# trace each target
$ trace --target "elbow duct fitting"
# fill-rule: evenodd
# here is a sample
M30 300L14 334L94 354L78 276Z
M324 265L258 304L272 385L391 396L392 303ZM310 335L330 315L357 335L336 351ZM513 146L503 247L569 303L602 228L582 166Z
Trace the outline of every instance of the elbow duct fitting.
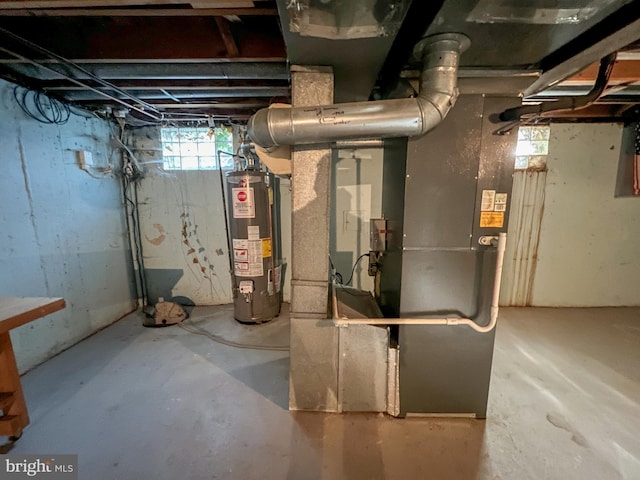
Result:
M457 78L460 54L467 49L470 43L469 38L462 34L450 33L423 38L414 49L414 56L422 61L419 96L412 98L349 103L313 107L271 108L261 109L248 120L248 136L256 144L265 148L281 145L328 143L345 140L419 136L436 127L445 117L458 97Z

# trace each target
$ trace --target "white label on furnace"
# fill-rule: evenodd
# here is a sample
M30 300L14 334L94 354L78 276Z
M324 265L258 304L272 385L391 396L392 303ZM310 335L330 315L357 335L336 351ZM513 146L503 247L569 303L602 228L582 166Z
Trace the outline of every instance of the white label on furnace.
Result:
M248 231L248 239L251 240L256 240L260 239L260 227L258 226L249 226L247 227Z
M494 211L496 192L495 190L483 190L482 194L481 207L481 211Z
M508 195L507 193L496 193L495 198L495 204L494 211L499 212L506 212L506 207L507 203Z
M234 259L234 275L241 277L256 277L263 276L264 272L263 266L262 247L262 240L237 239L233 239Z
M232 188L233 217L236 218L255 218L254 188L250 187L244 187L242 188Z

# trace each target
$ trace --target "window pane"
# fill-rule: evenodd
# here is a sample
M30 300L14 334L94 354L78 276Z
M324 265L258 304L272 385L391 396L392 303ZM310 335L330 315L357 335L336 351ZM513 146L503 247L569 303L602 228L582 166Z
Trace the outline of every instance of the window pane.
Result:
M528 164L529 158L528 156L516 156L515 166L514 168L518 170L524 170L528 168Z
M182 157L181 161L182 165L182 170L197 170L198 168L198 157L196 156L192 156L190 157Z
M198 147L198 154L201 156L214 156L216 153L216 146L214 142L207 140L207 141L199 144Z
M550 128L547 126L544 126L540 127L531 127L531 140L544 140L548 141L549 139Z
M520 127L518 131L518 140L529 140L531 137L531 127Z
M540 169L545 168L549 145L550 131L550 126L524 126L519 128L518 133L518 140L516 150L516 156L515 169Z
M169 156L165 156L164 158L163 167L166 169L180 169L181 167L180 157Z
M201 156L200 159L200 168L203 169L215 169L216 167L216 158L213 156Z
M163 142L173 142L177 141L177 129L169 128L162 128L161 131L161 137Z
M531 144L530 140L519 140L517 144L516 151L516 155L519 156L526 155L530 155L532 152Z
M180 145L180 155L184 157L187 156L197 156L198 153L197 148L197 143L183 141Z
M530 155L547 155L548 153L548 141L543 140L541 141L531 141L530 144L530 151L531 151Z
M182 169L186 170L197 169L217 169L217 150L233 153L232 132L230 128L222 126L213 129L207 128L161 128L163 163L164 169ZM228 169L233 168L233 159L227 155L221 155L221 166Z
M218 149L229 153L233 153L233 147L232 142L218 142L217 145Z
M173 143L163 142L163 156L173 156L179 154L179 144L175 143Z

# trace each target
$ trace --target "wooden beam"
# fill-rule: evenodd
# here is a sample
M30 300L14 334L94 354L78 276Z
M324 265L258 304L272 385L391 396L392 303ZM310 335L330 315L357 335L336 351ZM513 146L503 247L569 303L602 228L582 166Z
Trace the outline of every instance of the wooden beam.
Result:
M254 4L252 0L197 0L188 2L196 9L207 8L232 8L236 7L253 8Z
M150 103L156 108L160 110L169 109L191 109L196 108L200 109L207 108L205 109L226 110L253 110L270 106L268 102L259 102L246 103L173 103L169 104L165 103L162 104L158 103Z
M246 89L251 88L257 90L289 88L289 82L286 80L263 80L258 80L147 80L112 82L122 89L148 91L161 89L174 90L197 91L206 91L214 89L227 89L231 91L238 89ZM53 91L84 91L86 88L72 84L67 81L44 81L39 84L42 89ZM97 88L106 88L97 86Z
M640 60L627 60L625 61L616 61L612 71L609 83L630 83L640 81ZM599 63L594 63L579 73L570 77L561 83L572 82L594 82L599 68Z
M49 8L35 9L7 9L0 2L0 16L23 17L96 17L104 16L109 17L180 17L233 16L277 16L278 12L276 8L204 8L199 9L173 8L155 8L151 9L121 8L67 8L53 9Z
M221 36L229 57L239 57L239 50L232 33L230 26L230 22L226 18L220 17L215 17L215 19L219 32Z
M548 112L541 115L542 118L559 119L572 119L595 118L612 118L617 116L618 105L614 104L594 104L587 107L575 110L565 110Z
M81 8L104 7L120 7L148 5L156 6L165 5L187 5L191 3L187 0L0 0L0 9L28 9L51 8ZM222 0L219 2L214 0L212 1L196 3L204 8L240 8L238 7L250 8L254 6L253 2L244 0L232 1L234 0Z
M142 23L139 17L63 17L53 22L47 17L8 17L3 23L15 34L69 59L102 59L110 61L143 59L152 60L170 59L171 63L190 60L196 55L203 61L237 62L240 58L244 61L262 59L283 61L286 57L284 42L278 27L277 17L249 17L250 25L259 24L261 28L254 28L241 22L233 26L233 37L239 50L239 56L230 57L221 35L210 17L163 17L145 17Z

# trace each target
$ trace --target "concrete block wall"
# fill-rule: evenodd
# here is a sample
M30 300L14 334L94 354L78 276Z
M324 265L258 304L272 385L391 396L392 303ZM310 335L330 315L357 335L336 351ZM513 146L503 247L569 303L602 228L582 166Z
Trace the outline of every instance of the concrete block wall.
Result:
M96 164L106 166L110 161L119 166L119 156L110 143L111 128L107 122L90 116L72 115L65 125L46 125L27 117L13 99L13 84L0 80L0 142L2 146L0 187L0 296L41 296L64 297L67 303L66 309L30 323L11 332L19 370L24 372L127 314L136 308L134 287L120 180L115 174L103 175L97 170L88 173L80 169L77 161L76 150L90 151Z
M640 257L637 253L637 240L640 235L640 197L615 198L616 182L622 132L622 124L554 124L551 128L544 206L538 250L538 259L532 295L532 306L572 307L640 306L637 279L640 275Z

